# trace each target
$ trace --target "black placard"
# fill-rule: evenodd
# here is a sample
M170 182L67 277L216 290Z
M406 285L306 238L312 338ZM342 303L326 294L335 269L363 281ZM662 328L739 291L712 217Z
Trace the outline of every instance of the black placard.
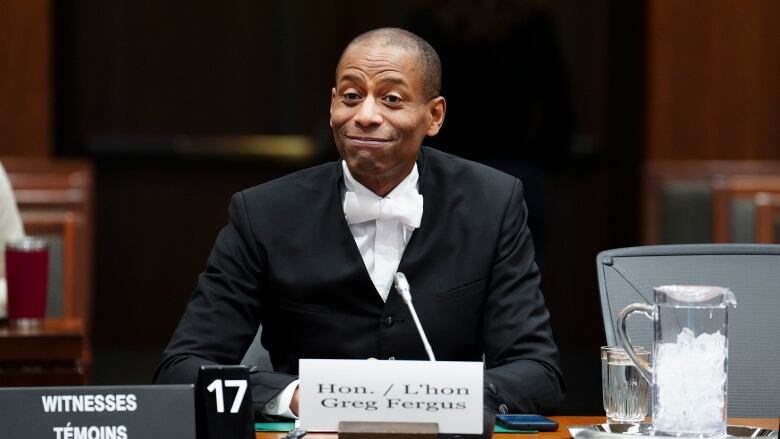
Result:
M201 367L199 374L196 392L197 422L198 439L254 439L255 435L248 370L245 366L229 366L212 365Z
M150 386L95 386L59 387L0 388L0 436L18 439L63 439L79 437L106 439L192 439L195 433L195 418L194 389L192 385L168 385Z

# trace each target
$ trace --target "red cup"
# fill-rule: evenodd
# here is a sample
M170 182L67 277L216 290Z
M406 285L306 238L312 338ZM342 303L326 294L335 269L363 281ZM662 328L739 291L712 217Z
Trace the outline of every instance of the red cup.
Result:
M46 310L48 279L48 250L46 241L40 238L26 237L19 240L7 242L5 252L7 292L7 315L9 320L21 323L33 323L44 318Z

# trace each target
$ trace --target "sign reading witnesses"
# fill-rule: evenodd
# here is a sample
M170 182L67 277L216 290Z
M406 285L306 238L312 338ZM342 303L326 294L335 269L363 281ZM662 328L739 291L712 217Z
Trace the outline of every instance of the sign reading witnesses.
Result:
M385 361L381 360L324 360L302 359L299 364L300 382L300 410L301 427L311 431L336 431L340 421L385 422L426 422L439 423L439 433L481 434L483 424L483 364L478 362Z
M157 386L99 386L16 388L0 388L0 434L17 439L158 439L191 439L195 437L195 410L193 385L161 385Z

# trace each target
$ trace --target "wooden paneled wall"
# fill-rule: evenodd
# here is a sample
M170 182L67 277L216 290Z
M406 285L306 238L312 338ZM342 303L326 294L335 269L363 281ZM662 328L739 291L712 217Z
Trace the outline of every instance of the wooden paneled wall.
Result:
M49 155L51 139L51 109L53 92L51 85L52 46L51 35L51 2L47 0L2 0L0 4L0 154L18 156L42 156Z
M780 159L780 37L780 3L776 0L655 0L648 2L647 150L646 159Z

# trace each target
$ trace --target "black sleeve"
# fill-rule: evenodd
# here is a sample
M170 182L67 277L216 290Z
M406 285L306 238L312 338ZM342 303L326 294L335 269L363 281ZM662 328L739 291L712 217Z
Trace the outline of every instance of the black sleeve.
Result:
M516 179L502 222L500 235L489 280L483 314L482 340L485 356L485 408L497 412L550 414L557 408L563 398L563 380L558 364L558 351L553 339L548 313L540 289L540 273L534 261L534 250L530 232L526 224L527 210L523 199L521 183Z
M200 274L196 288L190 299L183 316L166 350L154 376L155 382L161 384L196 383L200 366L214 364L238 364L251 343L258 329L263 302L265 254L252 233L243 195L239 193L232 197L229 209L229 224L221 230L208 260L206 270ZM296 378L290 375L263 371L250 374L250 382L255 412L259 414L264 405Z

